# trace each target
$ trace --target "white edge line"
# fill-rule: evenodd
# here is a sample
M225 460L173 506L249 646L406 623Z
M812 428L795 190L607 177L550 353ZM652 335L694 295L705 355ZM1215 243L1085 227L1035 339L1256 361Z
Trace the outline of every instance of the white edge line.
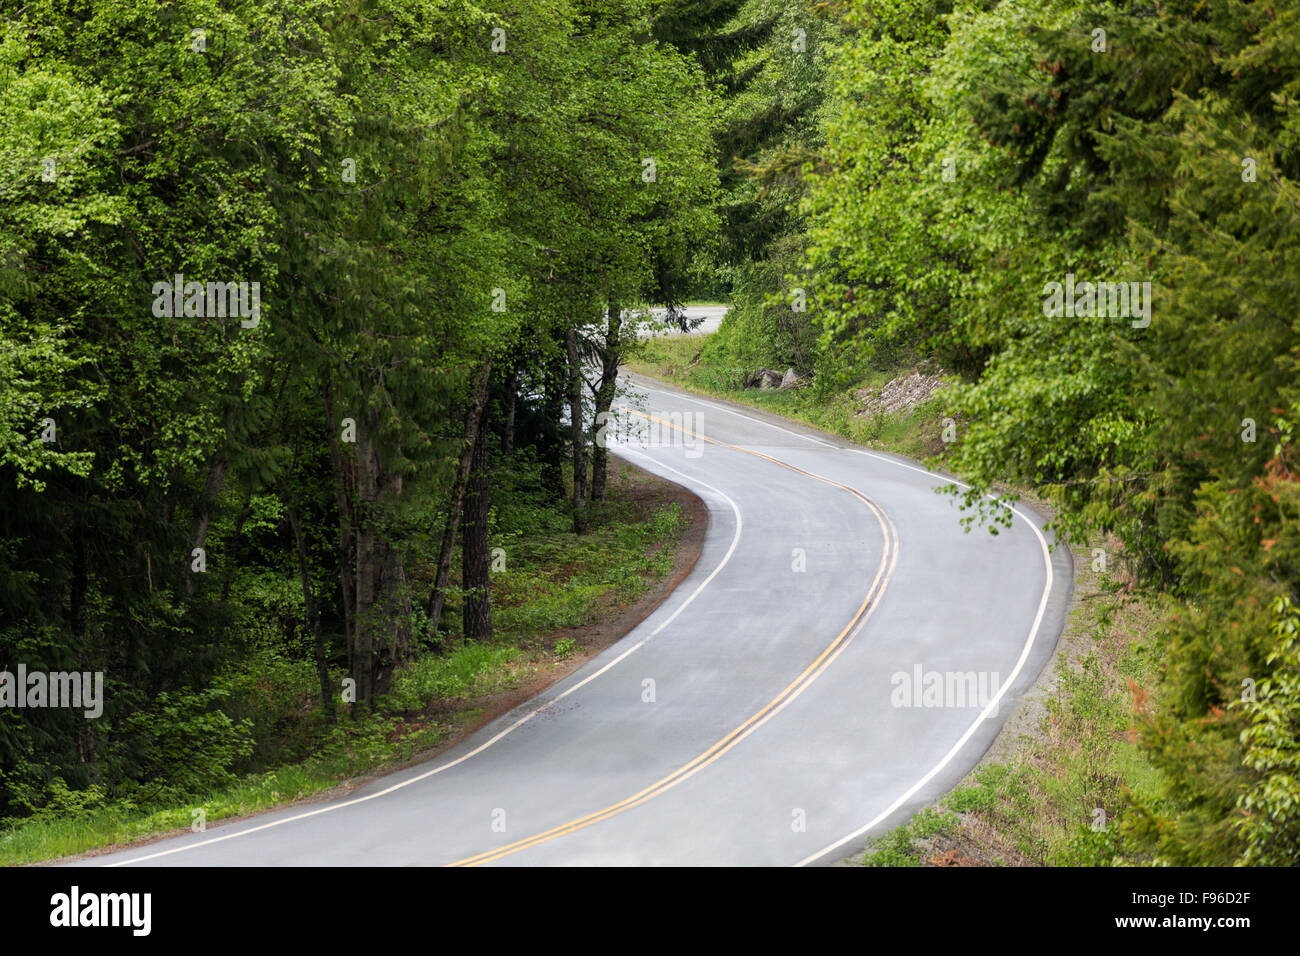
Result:
M887 809L861 828L800 861L794 866L802 867L861 836L888 817L947 766L964 747L979 726L996 710L999 703L1021 672L1038 635L1054 581L1050 552L1046 540L1038 526L1016 507L1007 505L1010 510L1028 524L1038 539L1044 558L1046 581L1033 624L1014 669L985 708L939 763L891 804ZM965 488L971 487L966 483L928 470L890 456L856 448L840 446L801 434L768 421L743 414L727 406L699 399L676 390L657 389L653 386L641 386L647 392L654 391L695 402L769 427L806 441L832 448L838 448L889 463ZM989 499L1002 503L995 495L986 495ZM828 665L838 652L823 664Z
M589 676L525 715L473 750L454 760L372 794L337 803L332 803L317 809L183 846L108 864L104 868L120 867L202 847L359 804L384 796L452 768L484 751L531 720L540 713L602 675L646 644L677 618L713 580L729 561L737 548L742 530L741 512L734 500L718 489L646 455L641 456L661 467L720 496L731 507L736 519L736 528L730 545L722 560L676 610L650 633ZM642 454L620 446L622 450L638 455Z
M1028 658L1041 626L1054 581L1050 552L1045 539L1037 525L1015 507L1011 507L1012 511L1028 524L1037 536L1043 553L1046 575L1045 585L1034 621L1015 667L990 701L954 745L933 768L872 820L853 832L796 863L795 867L802 867L860 837L885 820L948 765L966 745L977 729L997 708L999 703L1017 678ZM901 462L894 462L905 467L921 470Z
M1050 551L1045 538L1038 526L1016 507L1008 505L1009 509L1032 529L1040 544L1046 573L1045 585L1033 624L1014 669L991 700L957 742L933 768L875 818L859 829L795 864L799 868L856 839L886 819L948 765L964 747L976 730L997 708L999 703L1017 678L1027 660L1039 632L1054 581ZM966 482L947 477L890 456L856 448L833 445L764 420L745 415L726 406L706 401L672 390L656 389L651 386L644 389L687 399L769 427L810 442L844 450L896 465L965 488L970 487ZM838 652L823 664L828 666ZM988 495L989 499L1000 502L996 496ZM859 628L865 624L865 617Z

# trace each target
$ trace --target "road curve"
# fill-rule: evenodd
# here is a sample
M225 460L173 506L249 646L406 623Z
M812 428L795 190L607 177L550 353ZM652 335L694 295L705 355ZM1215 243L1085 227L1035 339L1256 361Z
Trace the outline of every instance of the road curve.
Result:
M949 482L912 463L655 383L632 380L632 392L605 432L614 453L695 491L710 509L710 529L695 569L660 606L628 635L565 679L432 761L373 781L343 799L271 813L83 861L95 865L806 865L836 862L953 786L975 764L1050 657L1062 626L1072 578L1068 551L1048 552L1039 517L1021 506L1010 530L963 533L955 501L933 490Z

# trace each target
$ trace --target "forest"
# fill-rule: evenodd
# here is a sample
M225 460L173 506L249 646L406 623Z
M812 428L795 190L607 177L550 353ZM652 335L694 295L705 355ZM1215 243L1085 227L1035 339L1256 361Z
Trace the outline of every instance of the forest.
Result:
M516 556L554 565L557 542L633 577L650 574L645 548L676 533L668 510L634 520L618 501L610 453L598 437L652 306L661 324L686 330L688 302L729 303L722 326L693 357L721 388L741 389L758 368L794 369L804 401L826 408L869 375L921 367L945 373L954 433L941 464L971 485L959 498L972 534L996 533L1020 492L1051 501L1062 542L1113 550L1137 590L1162 596L1153 683L1132 685L1132 735L1160 786L1129 798L1106 860L1179 865L1294 865L1300 854L1300 4L1292 0L829 0L5 0L0 3L0 671L101 673L100 715L0 702L0 850L7 863L86 848L81 822L117 836L189 824L192 804L240 786L291 797L304 765L326 780L388 758L417 714L458 692L448 673L501 664L502 632L537 592L503 604Z

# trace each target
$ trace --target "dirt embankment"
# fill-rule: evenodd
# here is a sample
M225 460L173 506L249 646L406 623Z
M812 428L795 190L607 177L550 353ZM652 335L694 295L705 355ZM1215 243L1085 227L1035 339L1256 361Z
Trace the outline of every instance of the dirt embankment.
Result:
M854 395L860 408L858 416L871 416L898 412L915 406L929 399L934 392L945 386L941 376L924 374L914 370L911 374L894 379L876 388L860 388Z

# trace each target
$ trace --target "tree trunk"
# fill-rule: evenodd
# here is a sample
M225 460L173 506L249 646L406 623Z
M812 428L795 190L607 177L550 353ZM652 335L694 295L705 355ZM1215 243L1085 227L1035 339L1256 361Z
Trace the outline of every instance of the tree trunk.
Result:
M331 383L327 383L323 394L334 477L334 483L339 524L338 559L345 643L348 650L350 667L354 666L356 626L354 601L356 590L353 567L356 549L355 536L356 523L353 503L356 483L354 469L343 456L340 439L341 424L335 414Z
M297 510L290 498L286 486L282 484L281 495L294 539L297 553L300 581L309 624L313 635L315 656L323 708L331 723L335 718L333 691L328 670L328 651L323 633L320 611L311 583L307 551Z
M487 641L492 637L490 603L490 560L488 530L488 519L490 503L489 444L490 435L485 414L482 418L473 451L473 461L465 499L462 541L462 586L465 594L462 610L464 638L475 641Z
M566 331L566 349L569 368L569 379L568 396L570 415L570 434L572 446L573 476L573 496L574 528L576 533L585 533L586 527L587 483L586 456L581 387L583 379L576 340L576 329L569 327Z
M616 392L618 371L622 354L621 331L621 308L617 302L610 302L604 346L600 351L602 364L600 381L595 396L595 423L606 422ZM608 451L603 441L597 441L593 443L591 497L592 501L604 501L608 459Z
M387 472L384 467L379 436L380 428L378 411L370 410L358 428L357 450L358 527L356 537L356 590L353 676L357 683L358 699L372 705L375 697L390 689L394 670L410 655L410 608L405 571L400 551L393 546L387 524L389 503L401 497L402 475Z
M409 583L401 551L386 540L382 541L383 569L381 585L383 626L372 671L372 696L390 692L393 686L396 670L412 656L410 623L412 611ZM401 480L399 476L389 484L389 494L396 496L401 492Z
M546 363L544 382L543 411L547 429L543 454L543 483L554 500L561 501L566 497L563 473L564 442L561 422L567 388L567 356L558 354Z
M389 692L396 669L411 656L411 601L402 554L393 544L389 518L393 504L402 497L402 475L384 467L378 394L357 424L357 495L355 639L352 669L357 685L357 699L372 706L377 695ZM383 386L375 382L376 392Z
M373 700L373 671L376 631L379 624L375 607L382 585L382 569L377 557L381 535L377 525L378 517L376 503L378 496L379 472L378 451L370 421L358 422L356 475L357 483L357 520L354 561L355 573L355 630L351 658L351 674L354 681L358 702L371 704Z
M472 465L478 435L485 419L490 383L491 362L487 362L480 370L475 384L470 407L466 415L465 436L457 472L454 480L443 537L440 547L434 585L429 604L430 631L435 637L445 602L445 596L455 538L462 511L464 497Z
M518 384L518 369L512 368L505 382L504 407L501 442L501 453L505 458L512 454L514 446L514 433L516 409L516 395Z
M204 547L208 528L210 524L210 516L211 508L220 492L230 466L229 462L223 457L219 457L210 465L206 482L197 507L197 515L192 547L195 549ZM186 555L184 559L187 573L185 578L187 595L194 594L194 580L193 573L190 569L191 555Z

